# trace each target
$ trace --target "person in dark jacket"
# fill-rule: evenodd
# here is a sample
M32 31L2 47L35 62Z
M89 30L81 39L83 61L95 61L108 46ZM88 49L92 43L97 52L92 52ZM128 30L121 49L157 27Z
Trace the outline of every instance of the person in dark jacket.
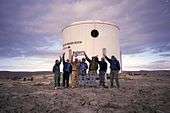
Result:
M118 89L120 87L119 83L118 74L120 70L120 64L118 60L117 60L115 56L111 56L111 59L109 59L104 53L104 56L110 64L110 83L111 83L110 87L113 87L113 80L115 79L117 87Z
M72 66L68 58L66 62L65 59L65 52L63 55L63 87L67 87L68 89L69 85L69 77L72 72Z
M84 56L85 54L86 59L89 63L89 70L88 74L89 78L90 79L88 84L91 86L96 86L97 85L96 81L98 66L97 57L95 56L96 57L92 57L92 59L89 59L85 52L84 51Z
M60 84L60 66L62 59L60 56L60 61L58 60L55 61L55 65L53 66L54 80L54 84L56 90L57 85L59 88Z
M97 60L98 63L100 67L99 72L99 86L101 86L105 87L105 76L107 69L107 64L104 58L101 58L101 61Z

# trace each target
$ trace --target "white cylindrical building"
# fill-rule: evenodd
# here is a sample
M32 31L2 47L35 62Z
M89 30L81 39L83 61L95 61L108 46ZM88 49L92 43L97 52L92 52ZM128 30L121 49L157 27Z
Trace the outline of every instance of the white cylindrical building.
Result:
M82 51L85 51L90 58L93 56L99 55L98 56L99 58L103 57L103 52L106 53L107 56L110 57L113 55L121 62L121 58L119 40L118 35L119 31L119 27L116 25L112 23L100 21L81 21L79 22L75 22L68 26L63 29L63 36L64 40L63 49L66 54L66 57L69 58L69 52L76 51L78 55L82 56L81 55Z

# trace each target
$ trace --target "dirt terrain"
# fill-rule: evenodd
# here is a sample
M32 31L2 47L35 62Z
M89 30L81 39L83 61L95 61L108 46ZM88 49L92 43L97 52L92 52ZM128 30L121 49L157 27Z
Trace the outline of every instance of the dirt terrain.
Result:
M33 81L27 80L23 81L23 79L18 80L4 79L0 79L0 113L69 113L128 113L170 113L170 76L159 75L153 76L145 75L121 77L120 84L121 85L120 89L114 88L103 88L99 87L95 88L93 87L91 88L87 87L85 88L81 87L73 89L69 88L61 88L54 91L52 80L52 75L42 75L38 76L33 76Z

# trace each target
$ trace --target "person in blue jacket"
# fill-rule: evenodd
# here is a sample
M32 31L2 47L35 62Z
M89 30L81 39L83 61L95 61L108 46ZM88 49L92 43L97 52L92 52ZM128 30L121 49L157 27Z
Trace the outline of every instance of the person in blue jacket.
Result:
M80 82L79 80L80 85L85 86L86 84L86 79L88 66L86 62L86 59L84 58L82 58L82 61L80 63L80 73L79 71L80 74L79 79L80 77Z
M118 60L117 60L115 56L111 56L111 59L109 58L104 54L103 53L104 56L110 64L110 85L111 83L110 87L113 87L113 84L114 78L117 86L118 89L120 87L119 82L118 74L120 70L120 64Z

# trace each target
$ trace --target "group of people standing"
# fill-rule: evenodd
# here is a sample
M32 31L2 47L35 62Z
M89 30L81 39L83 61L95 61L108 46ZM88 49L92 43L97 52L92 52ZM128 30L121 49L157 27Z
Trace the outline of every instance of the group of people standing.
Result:
M71 60L67 59L65 62L65 52L61 58L60 56L60 60L56 60L55 64L53 68L54 78L54 82L55 88L60 87L60 80L61 76L60 67L61 62L63 62L63 77L62 86L68 88L69 86L69 79L71 74L71 87L74 88L78 87L79 86L97 86L96 78L98 77L97 71L99 67L99 86L105 87L105 77L107 69L107 64L106 59L110 64L110 87L113 87L113 81L115 80L117 88L119 88L119 82L118 75L120 68L120 64L118 60L117 60L115 56L111 56L111 58L108 58L104 53L103 56L100 61L97 56L94 56L90 59L84 51L85 58L82 58L82 60L80 62L76 57L74 61L73 62L73 57L76 56L75 53L74 51L71 57ZM89 68L86 62L86 59L89 63ZM88 69L88 74L87 72Z

